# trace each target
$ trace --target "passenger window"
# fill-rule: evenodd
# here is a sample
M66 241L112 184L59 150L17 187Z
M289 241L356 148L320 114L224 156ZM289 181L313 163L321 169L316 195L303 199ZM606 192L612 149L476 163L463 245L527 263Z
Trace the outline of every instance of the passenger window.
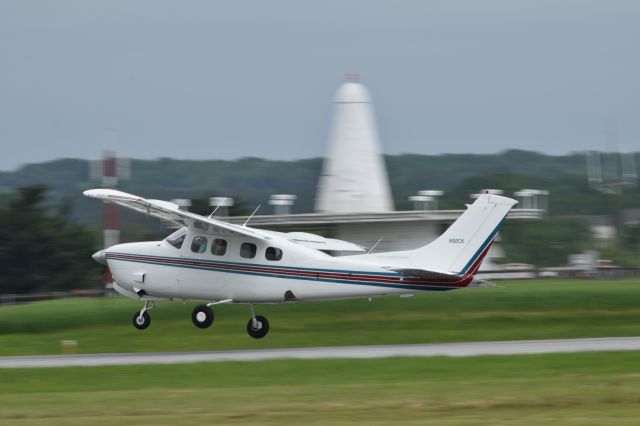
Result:
M283 253L281 249L273 247L268 247L266 250L265 255L266 259L272 261L278 261L282 259L282 253Z
M191 251L195 253L203 253L206 251L207 243L207 237L197 236L193 238L191 245Z
M227 241L223 239L215 239L213 243L211 248L211 252L212 254L217 256L221 256L225 255L227 248Z
M240 250L240 256L244 258L253 258L255 257L257 248L255 244L249 243L242 243Z

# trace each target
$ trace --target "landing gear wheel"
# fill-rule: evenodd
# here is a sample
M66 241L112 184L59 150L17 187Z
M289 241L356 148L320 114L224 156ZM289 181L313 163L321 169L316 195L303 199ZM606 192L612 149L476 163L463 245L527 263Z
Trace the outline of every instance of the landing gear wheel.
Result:
M198 305L193 309L192 314L192 320L195 326L202 329L210 327L214 321L214 314L212 309L206 305Z
M143 330L149 327L151 319L148 313L146 311L142 313L142 315L138 312L135 313L132 319L133 324L135 328L139 330Z
M250 336L256 339L260 339L267 335L269 328L269 322L265 317L260 315L256 315L255 318L256 323L254 327L254 322L253 318L250 318L247 324L247 331Z

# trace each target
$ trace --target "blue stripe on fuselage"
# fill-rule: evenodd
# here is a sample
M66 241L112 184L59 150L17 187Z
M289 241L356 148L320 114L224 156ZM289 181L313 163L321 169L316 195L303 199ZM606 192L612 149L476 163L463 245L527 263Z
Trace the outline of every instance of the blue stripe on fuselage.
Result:
M421 285L401 285L389 283L383 283L367 281L357 281L305 276L287 275L275 273L248 271L244 271L224 268L213 270L209 267L205 266L178 264L169 264L160 262L163 260L168 260L191 261L214 264L224 264L248 267L255 267L272 268L268 266L256 264L229 262L207 262L206 260L152 256L140 256L143 257L153 257L158 261L150 261L133 259L109 258L111 260L159 265L160 266L177 267L227 273L246 275L270 277L311 281L316 281L342 284L363 285L381 287L429 291L445 291L460 288L455 286ZM401 274L394 273L390 274L351 271L347 273L359 275L372 275L393 276L397 277ZM324 272L325 273L335 273L339 270L327 270L312 268L288 268L286 269ZM129 256L138 256L123 253L122 255ZM276 267L274 269L285 269Z

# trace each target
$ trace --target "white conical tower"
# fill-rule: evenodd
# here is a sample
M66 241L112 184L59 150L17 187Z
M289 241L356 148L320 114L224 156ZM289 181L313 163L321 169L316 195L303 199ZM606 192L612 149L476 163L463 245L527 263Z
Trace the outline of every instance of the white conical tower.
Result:
M330 132L328 155L324 162L322 175L319 182L316 203L316 212L331 213L386 212L394 210L389 183L383 158L381 154L371 97L368 91L362 84L355 82L346 82L338 88L334 100L334 111L332 127Z

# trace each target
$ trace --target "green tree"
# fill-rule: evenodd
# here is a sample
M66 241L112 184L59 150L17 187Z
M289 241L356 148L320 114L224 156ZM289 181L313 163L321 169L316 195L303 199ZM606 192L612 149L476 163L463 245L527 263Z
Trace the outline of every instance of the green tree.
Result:
M626 225L621 228L620 235L622 246L626 249L637 252L640 251L640 224L635 223Z
M25 293L41 291L63 290L89 287L98 283L101 268L93 262L90 256L97 248L96 236L85 228L72 222L69 217L70 210L69 205L64 203L53 209L46 206L46 186L35 185L20 188L10 196L6 205L0 209L0 271L0 293Z
M507 222L501 235L507 262L529 263L539 267L554 266L566 264L568 255L582 252L592 246L590 233L586 225L578 219L562 218L548 218L540 221L512 222Z

